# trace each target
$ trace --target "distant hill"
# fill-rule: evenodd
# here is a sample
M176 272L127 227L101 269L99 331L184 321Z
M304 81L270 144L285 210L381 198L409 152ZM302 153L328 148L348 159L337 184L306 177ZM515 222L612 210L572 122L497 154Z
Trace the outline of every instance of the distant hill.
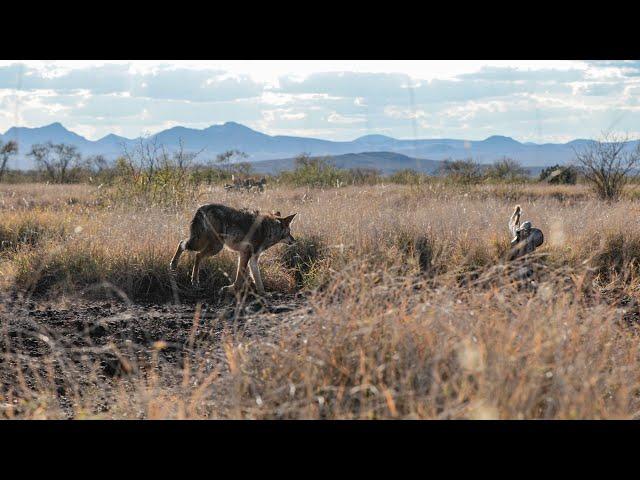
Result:
M391 152L364 152L362 153L352 153L328 157L329 161L339 168L345 169L366 168L378 170L383 174L389 174L399 170L410 169L424 173L431 174L435 173L440 166L442 162L434 160L413 158L405 155ZM275 174L284 171L293 169L295 164L295 158L266 160L254 162L253 167L254 171L259 174Z
M353 154L346 154L326 157L326 159L339 168L345 169L364 168L376 169L385 176L400 170L409 169L431 175L436 174L443 162L439 160L422 159L409 157L405 155L391 152L365 152ZM295 163L295 158L279 159L257 161L252 164L255 174L275 174L285 171L294 169ZM538 177L545 166L525 166L530 177Z
M271 136L234 122L228 122L221 125L215 125L202 129L196 129L178 126L160 132L150 137L170 151L177 149L181 140L187 151L203 150L203 157L211 157L226 150L237 149L246 152L252 162L267 160L290 159L303 152L313 156L331 155L338 157L349 154L360 154L356 157L346 157L342 160L364 165L368 162L378 165L384 164L384 155L397 154L404 157L388 157L388 160L396 163L421 161L430 162L449 158L458 159L470 157L481 163L490 163L504 156L514 158L526 166L544 166L569 163L573 157L573 148L581 148L588 140L574 140L565 144L547 144L521 143L507 136L492 136L484 140L476 141L449 139L397 139L382 135L367 135L351 141L339 142L312 138L288 136ZM31 168L32 164L25 155L33 144L49 141L56 143L62 142L76 145L83 155L101 154L112 160L123 152L123 147L132 148L140 139L131 139L111 134L93 142L67 129L59 123L49 125L37 128L13 127L0 136L2 141L15 140L19 143L20 153L12 168ZM630 142L630 149L638 142ZM371 157L373 151L377 156Z

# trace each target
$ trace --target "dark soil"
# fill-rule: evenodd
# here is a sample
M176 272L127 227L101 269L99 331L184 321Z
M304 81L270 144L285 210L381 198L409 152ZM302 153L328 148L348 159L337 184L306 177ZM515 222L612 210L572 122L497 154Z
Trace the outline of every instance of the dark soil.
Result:
M13 395L24 398L25 390L34 392L54 391L68 417L73 418L75 412L70 398L81 396L84 388L97 387L104 390L115 379L146 373L151 365L180 382L180 373L186 359L193 363L205 358L217 367L226 364L221 336L239 334L246 339L271 336L283 322L295 322L309 315L310 309L303 296L274 294L262 299L253 298L238 302L233 300L215 305L205 303L173 304L129 304L116 301L74 301L70 306L60 307L53 303L6 299L0 302L0 397L9 398Z

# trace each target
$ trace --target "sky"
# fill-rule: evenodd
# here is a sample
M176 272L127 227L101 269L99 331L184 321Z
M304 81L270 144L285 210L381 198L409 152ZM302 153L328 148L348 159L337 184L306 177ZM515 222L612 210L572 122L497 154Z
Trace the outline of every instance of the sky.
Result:
M38 127L57 122L93 141L111 133L133 138L179 125L199 129L233 120L270 135L291 135L350 141L362 135L381 134L405 139L424 138L448 138L481 140L493 135L506 135L523 142L564 142L578 138L595 138L604 132L614 132L640 138L640 61L371 61L306 61L17 61L0 61L0 133L14 126Z

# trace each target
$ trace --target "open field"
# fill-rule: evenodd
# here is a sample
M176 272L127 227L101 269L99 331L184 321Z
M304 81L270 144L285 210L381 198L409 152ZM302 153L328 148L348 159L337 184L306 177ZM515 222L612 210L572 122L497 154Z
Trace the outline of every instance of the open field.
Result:
M511 185L454 186L435 182L417 186L383 185L320 189L273 187L263 194L233 193L212 185L180 197L178 205L161 208L121 199L94 185L0 184L0 418L640 418L640 307L639 303L640 207L632 191L613 205L599 201L585 186ZM192 256L184 255L174 281L166 268L178 242L187 236L188 225L197 205L211 202L298 214L291 229L298 242L294 247L275 246L260 259L267 298L244 297L239 303L218 299L215 292L233 278L235 255L227 251L203 262L200 290L189 285ZM518 280L519 264L504 264L510 240L506 224L516 202L522 205L525 218L545 232L545 244L527 262L535 272L531 280Z

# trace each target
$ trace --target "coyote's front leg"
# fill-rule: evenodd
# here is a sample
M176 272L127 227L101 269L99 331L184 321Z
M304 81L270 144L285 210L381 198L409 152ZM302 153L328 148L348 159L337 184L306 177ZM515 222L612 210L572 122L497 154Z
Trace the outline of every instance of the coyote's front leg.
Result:
M264 295L265 291L260 272L258 263L259 259L259 254L251 256L249 263L250 272L256 286L257 291L260 295Z
M250 254L246 252L242 252L239 256L238 261L236 277L234 282L230 285L226 286L221 289L221 293L234 293L240 290L244 286L244 282L246 277L246 270L248 262L249 262Z

